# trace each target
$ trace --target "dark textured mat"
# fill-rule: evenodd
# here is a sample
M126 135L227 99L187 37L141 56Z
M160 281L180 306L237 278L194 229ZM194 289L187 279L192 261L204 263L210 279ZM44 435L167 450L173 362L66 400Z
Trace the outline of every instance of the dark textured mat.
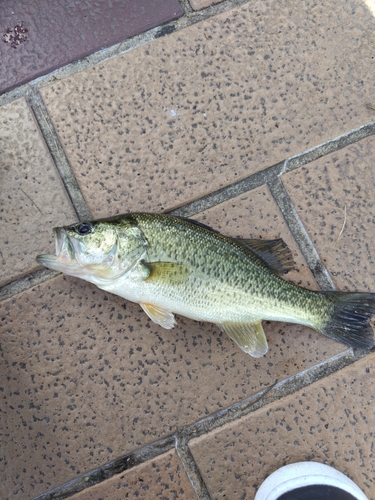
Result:
M183 12L178 0L87 0L83 1L71 0L64 1L48 0L0 0L0 93L4 92L103 48L110 46L129 37L181 16Z

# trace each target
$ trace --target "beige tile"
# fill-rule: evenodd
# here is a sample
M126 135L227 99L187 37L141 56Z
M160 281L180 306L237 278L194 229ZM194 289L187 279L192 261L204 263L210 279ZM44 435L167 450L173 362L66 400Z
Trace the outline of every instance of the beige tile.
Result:
M189 0L190 3L192 8L195 10L200 10L205 8L216 4L221 2L223 0Z
M213 500L224 499L253 499L256 491L265 478L281 466L300 461L311 460L331 465L350 477L370 498L374 498L375 484L373 471L375 466L373 450L373 431L375 424L374 403L375 391L373 382L375 355L371 354L357 363L294 394L286 397L208 435L191 442L191 449L210 492Z
M152 499L171 500L196 500L196 496L192 487L175 452L169 452L157 458L116 476L97 485L72 496L72 500L97 500L101 499L112 500L120 500L136 498L148 500Z
M375 251L374 247L375 227L375 201L374 196L375 174L374 168L375 160L375 137L368 138L329 155L284 176L283 181L290 195L300 217L338 289L347 290L366 290L375 292Z
M262 0L249 3L179 31L44 88L42 94L91 211L96 217L136 210L165 210L210 192L373 119L373 112L364 105L374 101L373 69L374 19L361 0L344 3L338 0L324 4L313 5L299 2Z
M2 349L1 376L2 417L0 425L4 437L2 451L7 458L5 469L7 479L2 482L3 496L12 494L15 499L27 498L30 491L37 495L92 469L250 396L276 381L297 373L343 351L345 347L306 328L277 323L265 325L270 349L265 357L255 360L238 349L229 338L213 325L197 322L179 317L177 328L167 331L150 322L138 306L113 295L107 294L80 280L68 277L58 277L0 304ZM232 200L201 214L200 219L230 235L274 237L283 236L293 249L300 272L295 272L294 279L314 288L314 284L268 191L264 187Z
M0 251L0 285L37 268L35 258L38 253L54 248L51 227L76 220L75 213L69 201L57 171L31 111L24 98L0 107L0 213L1 242Z

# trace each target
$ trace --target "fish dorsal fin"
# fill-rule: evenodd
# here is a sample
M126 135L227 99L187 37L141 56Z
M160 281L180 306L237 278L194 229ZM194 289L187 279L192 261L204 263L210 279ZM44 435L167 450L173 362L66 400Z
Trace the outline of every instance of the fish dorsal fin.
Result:
M218 231L207 225L203 223L193 219L183 217L179 217L180 219L195 225L199 227L214 233L219 234L220 234Z
M261 321L251 323L227 322L219 325L222 330L226 332L237 345L245 352L256 358L262 357L268 350L267 340L262 327Z
M144 311L149 317L153 322L161 326L166 329L170 329L174 327L175 323L175 318L172 312L150 303L140 303L140 305Z
M153 281L166 282L170 284L176 284L184 282L188 277L190 273L188 267L183 264L172 262L143 262L142 264L150 270L149 275L144 279L149 282Z
M237 239L236 241L240 243L244 247L251 250L254 253L263 261L270 270L277 274L282 274L294 269L294 263L292 253L289 248L283 240L280 238L273 240L247 239Z

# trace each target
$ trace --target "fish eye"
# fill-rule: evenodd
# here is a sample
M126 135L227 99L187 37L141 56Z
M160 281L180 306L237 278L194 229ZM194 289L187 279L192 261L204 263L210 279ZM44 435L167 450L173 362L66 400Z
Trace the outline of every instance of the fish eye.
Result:
M90 234L93 230L92 224L88 222L85 222L80 224L75 227L76 232L81 235L85 235Z

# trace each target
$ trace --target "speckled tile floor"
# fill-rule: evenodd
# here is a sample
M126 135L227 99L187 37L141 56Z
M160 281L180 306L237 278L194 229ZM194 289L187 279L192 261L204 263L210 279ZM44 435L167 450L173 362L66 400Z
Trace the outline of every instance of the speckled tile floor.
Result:
M83 43L86 56L66 65L66 47L46 47L42 39L10 47L7 38L1 47L28 74L13 82L15 71L8 73L3 88L15 88L0 95L0 436L0 498L21 500L38 499L252 499L261 482L281 465L310 459L332 465L356 481L370 500L375 500L374 410L375 386L374 353L352 350L299 325L265 323L270 350L261 360L249 357L215 326L179 317L177 327L168 331L150 322L139 306L102 291L88 283L41 268L34 260L37 254L54 250L51 227L131 211L169 212L194 218L232 237L283 238L292 251L297 267L286 278L307 288L375 291L375 79L375 6L372 0L305 2L178 0L169 2L166 17L154 17L159 2L146 2L136 15L139 28L112 39L106 49ZM33 80L40 71L32 62L38 53L36 42L44 54L56 51L55 71ZM34 12L19 1L11 17L1 17L1 22L37 21ZM92 20L101 14L92 7Z

